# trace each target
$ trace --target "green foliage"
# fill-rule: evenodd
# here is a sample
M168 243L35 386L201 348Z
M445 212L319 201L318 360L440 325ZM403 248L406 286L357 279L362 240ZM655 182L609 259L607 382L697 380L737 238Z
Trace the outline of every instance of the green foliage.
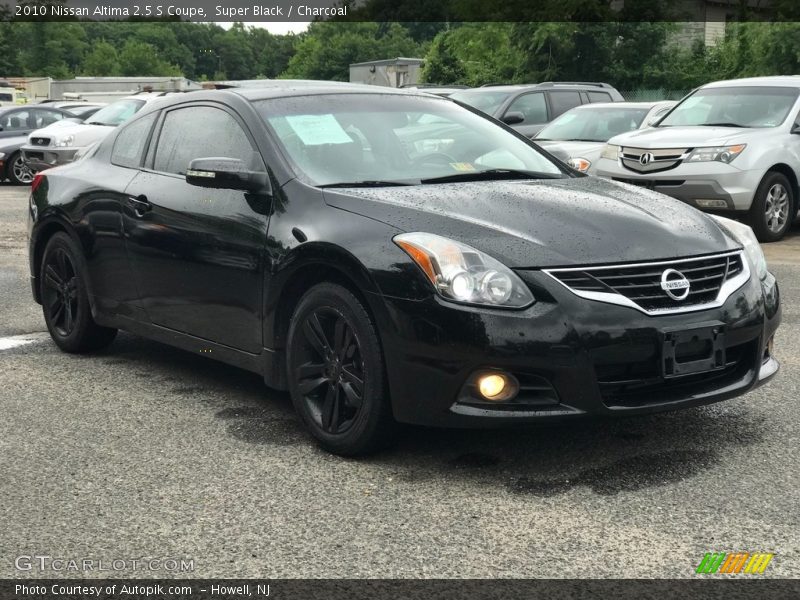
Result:
M424 58L423 80L433 83L479 85L492 82L535 82L548 80L607 81L619 89L687 89L712 80L800 72L800 23L795 21L727 23L725 36L714 47L705 47L701 38L690 44L677 34L684 24L665 21L677 5L646 0L627 0L613 23L606 3L593 0L508 0L498 9L515 16L516 22L459 22L457 18L486 11L484 0L411 0L398 4L396 0L372 0L353 10L348 18L368 20L315 22L300 35L274 35L264 29L235 24L227 30L217 25L166 20L141 22L0 22L0 76L28 75L52 77L134 75L181 75L194 79L246 79L266 77L348 80L350 63L407 56ZM780 15L793 15L799 11L797 0L776 0L774 6ZM542 17L557 6L565 19L579 17L584 21L542 22ZM530 16L530 22L519 22L517 16ZM404 23L389 18L401 13ZM408 21L423 17L440 21Z
M289 78L299 78L349 81L349 64L372 60L401 57L414 57L423 52L423 47L411 38L408 31L398 23L392 23L383 28L379 23L366 22L350 23L328 21L312 23L307 31L299 36L294 53L283 76Z

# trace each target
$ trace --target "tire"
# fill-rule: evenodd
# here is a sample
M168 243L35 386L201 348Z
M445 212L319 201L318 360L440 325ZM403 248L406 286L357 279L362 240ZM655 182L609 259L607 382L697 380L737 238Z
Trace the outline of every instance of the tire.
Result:
M98 350L107 346L114 340L117 330L97 325L93 318L86 288L85 275L86 270L82 255L77 245L66 233L58 232L47 243L42 260L39 279L40 293L45 321L49 332L53 340L60 349L69 353L82 353Z
M8 159L6 174L7 179L14 185L29 185L32 181L35 175L35 173L24 163L20 152L16 152Z
M795 201L792 187L787 177L780 173L771 171L767 173L760 183L756 191L749 215L749 222L760 242L774 242L783 238L791 226L795 216Z
M321 447L337 455L352 456L369 454L388 444L394 438L395 426L388 395L382 349L374 324L361 302L347 288L331 283L322 283L309 290L301 299L291 319L288 336L287 355L287 371L290 393L295 409Z

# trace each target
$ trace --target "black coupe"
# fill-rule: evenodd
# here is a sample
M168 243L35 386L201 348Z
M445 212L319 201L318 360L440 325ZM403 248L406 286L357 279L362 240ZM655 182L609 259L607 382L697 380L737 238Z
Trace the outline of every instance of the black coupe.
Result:
M66 352L88 352L107 346L120 328L259 373L270 387L289 390L298 413L321 445L344 456L368 452L389 440L397 422L442 426L481 427L597 415L628 415L700 405L742 395L777 372L771 341L781 318L778 287L749 228L730 220L712 218L674 199L647 190L580 175L501 123L446 100L421 93L343 84L276 81L259 88L195 92L154 102L78 162L36 175L30 201L30 265L33 291L55 343Z

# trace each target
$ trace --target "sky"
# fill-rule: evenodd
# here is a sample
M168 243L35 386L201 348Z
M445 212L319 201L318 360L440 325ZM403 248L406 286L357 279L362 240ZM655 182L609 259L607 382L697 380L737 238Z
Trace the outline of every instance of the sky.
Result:
M310 23L308 22L244 22L244 26L249 26L267 29L271 33L280 35L292 32L297 33L304 31ZM232 26L232 22L217 22L216 24L228 30Z

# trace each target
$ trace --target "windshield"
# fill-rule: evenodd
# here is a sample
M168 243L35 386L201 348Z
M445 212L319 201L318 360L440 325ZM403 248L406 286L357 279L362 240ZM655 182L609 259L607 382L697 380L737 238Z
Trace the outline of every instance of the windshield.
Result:
M103 125L116 127L133 117L146 103L141 100L126 99L117 101L103 108L93 115L87 122L88 124Z
M511 94L506 91L492 91L470 90L453 93L450 95L450 99L458 101L477 109L490 115L494 115L504 102Z
M672 112L659 123L657 127L686 126L772 127L780 125L786 118L798 95L797 89L784 87L723 87L698 90L675 107Z
M254 102L255 106L272 130L300 178L314 185L327 185L343 183L385 184L390 183L418 184L426 180L456 176L468 178L490 171L499 179L504 171L517 171L530 178L563 177L562 170L530 144L486 119L446 100L432 97L367 94L336 94L272 99Z
M606 142L613 136L631 131L640 127L649 110L648 108L612 107L593 107L589 106L570 110L556 119L539 132L535 139L566 141L579 141Z

